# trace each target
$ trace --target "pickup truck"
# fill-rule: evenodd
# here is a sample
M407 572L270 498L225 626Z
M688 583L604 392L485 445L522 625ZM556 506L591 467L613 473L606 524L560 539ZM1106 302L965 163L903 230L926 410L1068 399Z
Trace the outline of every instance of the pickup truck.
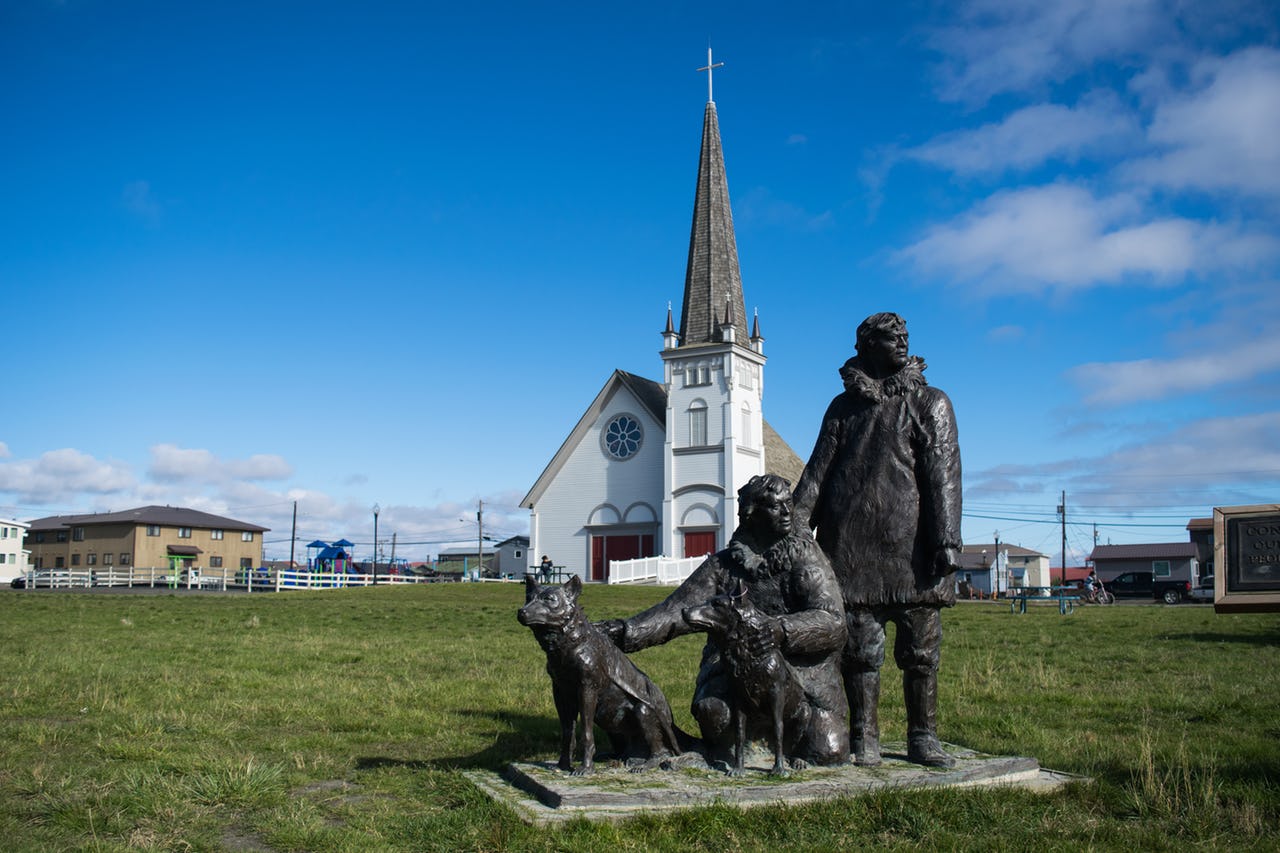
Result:
M1191 597L1192 585L1188 580L1157 580L1151 571L1129 571L1121 574L1111 580L1104 583L1105 587L1117 597L1140 598L1152 598L1156 600L1162 600L1167 604L1176 604Z
M1193 586L1190 592L1189 596L1192 601L1198 602L1213 603L1215 594L1215 578L1213 574L1209 574L1201 577L1198 586Z

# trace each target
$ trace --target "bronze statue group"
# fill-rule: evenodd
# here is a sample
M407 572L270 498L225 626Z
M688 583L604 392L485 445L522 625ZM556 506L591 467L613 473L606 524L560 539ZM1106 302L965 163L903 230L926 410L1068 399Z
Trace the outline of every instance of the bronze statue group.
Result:
M960 561L961 470L955 419L949 398L924 380L925 362L909 353L905 322L895 313L872 314L857 328L856 353L840 370L844 387L825 411L815 448L793 493L786 479L769 474L754 477L739 490L739 524L726 548L708 557L668 598L629 619L590 623L577 607L577 577L562 586L541 587L530 577L521 616L546 652L561 729L560 768L571 770L575 720L583 721L584 758L576 773L591 772L593 754L592 721L611 736L615 755L642 770L690 749L741 774L745 742L764 736L774 749L774 774L809 763L875 766L882 762L877 711L887 623L895 624L894 659L901 672L907 717L907 760L933 768L955 765L937 738L936 709L942 608L955 604L954 574ZM624 655L694 632L707 633L692 706L701 741L679 732L660 690Z

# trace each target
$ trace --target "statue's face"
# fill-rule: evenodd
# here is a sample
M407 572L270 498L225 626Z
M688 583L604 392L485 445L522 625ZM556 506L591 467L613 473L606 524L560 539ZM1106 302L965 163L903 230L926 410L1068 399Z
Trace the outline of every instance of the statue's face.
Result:
M766 532L780 537L789 534L792 530L792 501L790 495L769 493L760 497L755 503L752 514L753 525L762 532Z
M888 330L875 332L866 339L858 353L860 358L879 369L886 375L896 372L908 364L908 335L905 327L895 331Z

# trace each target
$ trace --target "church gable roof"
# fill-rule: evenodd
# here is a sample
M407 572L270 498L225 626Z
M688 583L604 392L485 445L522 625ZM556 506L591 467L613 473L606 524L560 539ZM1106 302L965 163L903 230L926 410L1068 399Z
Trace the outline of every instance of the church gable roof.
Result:
M628 393L655 422L658 430L665 433L667 395L661 384L625 371L615 370L583 414L530 490L522 500L520 506L531 509L541 497L609 403L621 389Z
M719 342L718 327L727 312L738 342L747 341L746 314L722 147L715 104L710 99L706 105L680 326L680 342L682 346Z

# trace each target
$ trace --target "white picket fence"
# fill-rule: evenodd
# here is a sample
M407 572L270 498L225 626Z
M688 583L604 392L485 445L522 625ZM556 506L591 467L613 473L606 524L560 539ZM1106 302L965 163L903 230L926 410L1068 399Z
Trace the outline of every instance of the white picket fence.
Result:
M125 567L105 567L101 569L38 569L23 573L27 589L47 588L134 587L228 590L239 589L250 591L279 591L293 589L328 589L382 585L399 585L432 582L442 579L396 574L358 574L289 570L269 571L261 569L237 570L231 573L210 574L207 570L176 573L167 568Z
M622 561L610 561L607 584L644 584L668 586L677 586L686 578L704 561L706 557L679 558L663 557L659 556Z

